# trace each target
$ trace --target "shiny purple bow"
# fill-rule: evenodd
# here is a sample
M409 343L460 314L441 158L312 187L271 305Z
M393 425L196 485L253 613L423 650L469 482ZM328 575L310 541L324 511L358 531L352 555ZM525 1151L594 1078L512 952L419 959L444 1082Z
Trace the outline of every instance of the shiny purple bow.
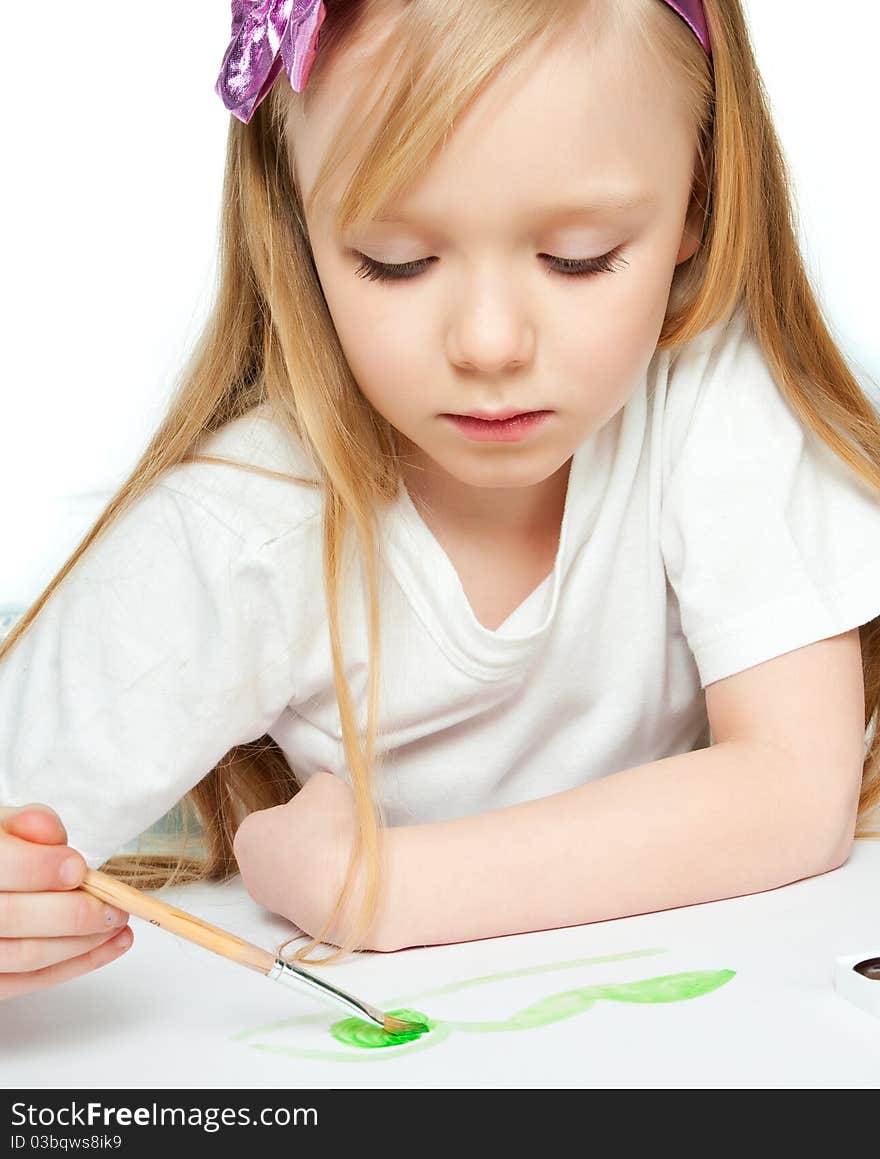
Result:
M228 110L245 124L249 123L256 108L267 95L283 66L295 91L303 92L316 54L320 28L326 15L323 0L232 0L232 37L223 59L215 90Z
M316 54L320 29L326 14L323 0L232 0L232 39L226 51L215 89L227 109L242 122L249 123L256 108L266 97L283 66L295 91L303 92ZM662 0L687 23L711 59L712 51L702 0Z

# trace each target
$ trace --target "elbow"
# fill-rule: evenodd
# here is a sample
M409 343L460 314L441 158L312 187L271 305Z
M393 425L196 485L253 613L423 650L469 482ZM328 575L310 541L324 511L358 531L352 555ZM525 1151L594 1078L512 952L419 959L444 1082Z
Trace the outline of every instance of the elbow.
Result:
M277 830L275 824L279 815L279 806L253 812L246 817L236 831L233 840L233 851L245 889L252 900L267 910L292 922L308 934L309 930L303 922L312 922L312 905L309 894L302 889L303 874L292 875L290 865L283 853L283 843L279 843Z
M824 872L829 872L844 865L849 858L854 845L854 824L852 828L848 828L843 839L839 840L833 847L832 854L826 861Z
M820 830L820 837L814 848L821 849L823 854L821 858L818 873L825 873L841 867L848 860L854 844L858 813L858 796L848 803L843 820L829 830L826 817L824 826Z
M258 813L250 813L236 830L233 840L233 852L243 884L252 900L270 909L274 908L267 897L265 888L267 877L262 867L261 850L264 846L260 834L260 826Z

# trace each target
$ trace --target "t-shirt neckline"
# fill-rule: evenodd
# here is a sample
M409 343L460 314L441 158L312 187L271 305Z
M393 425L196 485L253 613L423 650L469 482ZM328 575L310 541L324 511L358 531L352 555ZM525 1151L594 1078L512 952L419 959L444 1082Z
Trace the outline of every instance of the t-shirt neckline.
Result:
M560 589L575 555L586 542L598 516L621 420L619 414L575 448L572 458L557 550L552 572L527 596L498 629L491 630L479 623L471 608L455 566L420 515L402 481L397 498L385 511L385 543L389 564L415 613L448 657L460 668L480 680L497 680L516 673L541 646L554 624ZM534 604L541 601L544 611L537 625Z

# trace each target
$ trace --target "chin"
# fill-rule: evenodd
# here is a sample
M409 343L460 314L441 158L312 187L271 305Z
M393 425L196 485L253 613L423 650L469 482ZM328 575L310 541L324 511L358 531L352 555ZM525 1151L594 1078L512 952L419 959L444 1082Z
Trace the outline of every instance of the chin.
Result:
M474 444L479 450L470 453L471 462L435 460L443 470L463 484L488 489L502 489L535 486L547 480L561 468L569 456L559 459L558 455L533 450L511 454L509 450L498 455L492 448L487 454L484 444ZM481 456L479 462L473 462L474 454Z

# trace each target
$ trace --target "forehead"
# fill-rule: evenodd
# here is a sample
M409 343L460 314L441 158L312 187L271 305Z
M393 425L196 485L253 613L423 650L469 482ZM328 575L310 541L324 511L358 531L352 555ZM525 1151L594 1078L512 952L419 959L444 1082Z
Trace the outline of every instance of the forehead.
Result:
M661 200L666 189L676 198L685 182L689 186L696 140L682 99L667 73L650 55L622 48L612 35L595 42L568 35L551 46L530 45L478 95L423 173L382 217L388 221L425 219L478 224L491 220L534 216L535 210L627 198ZM307 117L297 119L293 147L302 194L308 200L327 142L368 101L380 92L387 78L370 70L370 52L362 39L339 53L312 99ZM329 216L358 159L353 156L342 166L318 212ZM597 212L612 213L614 206L595 205Z

